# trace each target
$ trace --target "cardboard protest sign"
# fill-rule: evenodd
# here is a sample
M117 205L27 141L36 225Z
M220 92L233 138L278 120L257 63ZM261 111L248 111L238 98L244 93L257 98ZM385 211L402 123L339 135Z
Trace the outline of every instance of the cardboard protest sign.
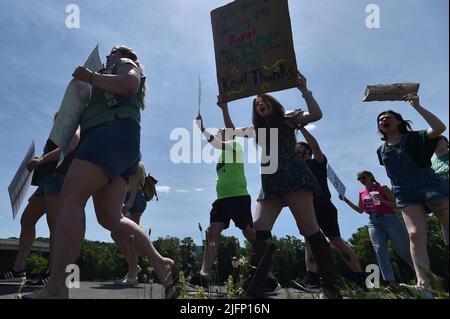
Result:
M420 85L419 83L395 83L397 84L380 85L375 85L367 86L364 97L363 102L380 101L403 101L405 96L412 93L418 93Z
M11 182L8 188L8 191L12 208L13 218L14 220L28 190L31 183L32 174L33 173L27 170L27 165L35 156L35 144L33 140L32 143Z
M219 94L224 101L231 101L258 94L288 89L296 86L296 78L297 66L292 37L291 25L287 0L237 0L227 5L216 9L211 12L211 17L213 32L216 62L217 77L219 89Z
M49 137L52 141L62 149L64 155L79 125L82 114L90 98L91 86L87 83L72 79L66 89L62 102ZM99 71L103 67L99 56L98 47L97 45L84 64L85 67L93 71Z
M345 186L334 171L330 165L328 165L327 168L327 174L328 178L331 182L337 191L339 195L344 196L346 191L346 187Z

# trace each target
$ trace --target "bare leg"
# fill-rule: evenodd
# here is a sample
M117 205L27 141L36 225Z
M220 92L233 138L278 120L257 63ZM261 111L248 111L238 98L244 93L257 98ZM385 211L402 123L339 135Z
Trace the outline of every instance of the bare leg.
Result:
M21 231L18 251L14 265L13 270L18 271L25 270L26 260L30 253L36 235L35 226L39 220L45 212L43 206L43 198L34 196L30 198L29 202L24 211L22 215L21 222Z
M261 202L257 202L256 209L256 214L254 224L254 229L257 231L272 231L273 226L281 211L283 207L284 202L280 199L275 197L271 197Z
M335 237L331 237L330 240L333 246L338 250L344 261L354 273L362 273L363 271L361 265L357 256L355 253L347 244L341 237L337 236Z
M44 197L44 204L46 212L47 223L50 231L50 246L49 265L51 270L53 254L54 243L55 237L55 233L57 218L58 211L60 207L61 197L57 195L48 195Z
M437 204L435 204L429 205L432 210L434 215L437 217L441 224L443 229L444 235L445 237L445 233L448 238L448 234L449 228L448 230L449 218L449 204L448 197L447 199Z
M337 278L337 272L330 246L325 237L320 230L316 217L313 204L313 192L292 192L282 196L288 205L297 223L300 233L308 239L311 249L317 264L318 272L322 279L322 285L326 293L333 298L340 298L339 293L336 288Z
M421 267L429 269L430 265L427 249L427 235L425 215L425 208L421 205L410 205L412 206L405 207L402 212L404 221L407 228L410 240L410 244L411 256L413 260L417 281L417 286L427 289L430 289L430 281L428 277Z
M206 241L204 249L203 265L199 273L204 276L208 276L210 272L217 257L219 250L219 241L220 235L223 230L225 226L223 223L211 223L208 228L206 237Z
M156 250L142 228L131 220L123 217L121 210L125 196L126 186L124 179L118 178L106 187L95 193L93 197L97 218L100 224L117 236L119 242L129 242L133 241L136 252L138 256L148 257L149 260L162 284L166 287L171 281L172 271L174 263L171 259L162 257Z

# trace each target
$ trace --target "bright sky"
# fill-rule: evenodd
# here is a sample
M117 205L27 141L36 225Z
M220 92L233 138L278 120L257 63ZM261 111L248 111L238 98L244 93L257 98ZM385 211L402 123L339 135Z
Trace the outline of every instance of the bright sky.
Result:
M211 204L215 199L215 164L174 164L170 159L170 149L177 142L169 140L171 131L176 128L185 128L192 132L192 121L197 111L197 73L202 77L202 111L206 126L223 127L221 113L215 102L218 93L210 15L210 11L228 2L217 0L137 0L67 1L45 0L38 1L2 0L0 4L0 27L2 70L0 74L0 95L2 102L0 117L0 239L20 235L20 215L13 221L7 188L32 140L40 153L50 132L53 113L58 109L67 84L75 67L82 64L95 45L100 44L102 61L113 45L125 44L134 48L145 66L149 87L147 102L148 107L143 114L141 148L146 167L160 182L159 202L151 202L142 218L143 227L152 229L152 238L169 235L182 238L190 236L200 243L201 236L197 226L200 222L206 230ZM400 112L413 122L414 129L424 129L428 126L409 105L403 102L361 103L366 85L383 83L421 82L420 96L422 104L448 124L449 86L448 0L366 0L290 0L289 4L298 64L323 111L324 117L313 131L330 163L347 187L347 196L356 202L361 185L356 181L356 171L371 170L379 181L389 185L384 169L377 162L376 149L380 142L376 127L376 116L380 111L390 108ZM357 214L339 200L332 188L334 204L339 208L339 220L343 237L348 239L357 228L367 224L367 216ZM251 98L230 103L230 112L237 126L251 125ZM110 241L109 233L98 225L90 201L86 209L87 220L86 239ZM272 231L276 236L299 235L290 211L284 210ZM253 211L260 188L259 168L257 164L246 164L246 173ZM274 94L287 109L305 108L305 103L298 91L293 89ZM81 29L68 29L64 23L68 15L65 10L69 2L80 6ZM380 29L367 29L366 24L366 6L373 2L381 8ZM44 217L37 225L37 236L48 236L48 229ZM231 227L225 234L244 238L236 228Z

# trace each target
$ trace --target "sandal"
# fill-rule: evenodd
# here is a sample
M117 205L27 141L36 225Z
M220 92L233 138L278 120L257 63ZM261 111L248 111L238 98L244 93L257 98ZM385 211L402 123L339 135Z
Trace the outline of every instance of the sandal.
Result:
M172 281L165 289L165 299L178 299L178 298L180 294L180 289L178 286L180 280L179 275L176 275L174 279ZM189 265L186 265L182 271L184 278L187 278L190 274L192 270L192 266L188 264Z

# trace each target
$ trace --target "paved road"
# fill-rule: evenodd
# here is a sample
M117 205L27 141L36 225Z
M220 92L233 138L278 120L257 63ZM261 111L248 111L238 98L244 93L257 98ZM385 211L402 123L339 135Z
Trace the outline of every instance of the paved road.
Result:
M104 282L81 282L80 289L71 289L70 294L70 299L162 299L164 294L164 290L162 286L157 284L152 285L146 284L141 284L131 287L116 285L112 283ZM20 290L21 294L25 294L33 291L34 290L26 287L20 289L19 284L12 284L0 283L0 299L15 299ZM269 297L272 299L312 299L317 297L310 294L302 293L300 291L293 289L282 289L275 295ZM211 296L215 298L226 298L226 291L225 287L211 287ZM190 289L190 295L195 295L195 289Z

